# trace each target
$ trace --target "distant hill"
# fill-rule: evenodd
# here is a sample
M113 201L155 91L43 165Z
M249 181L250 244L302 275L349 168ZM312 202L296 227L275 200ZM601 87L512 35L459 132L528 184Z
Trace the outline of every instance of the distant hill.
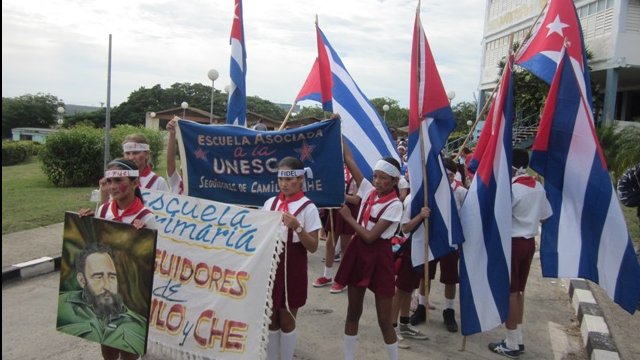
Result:
M96 111L100 109L100 107L94 106L77 105L71 104L65 104L65 113L63 113L67 116L74 115L78 113L83 113L92 112Z

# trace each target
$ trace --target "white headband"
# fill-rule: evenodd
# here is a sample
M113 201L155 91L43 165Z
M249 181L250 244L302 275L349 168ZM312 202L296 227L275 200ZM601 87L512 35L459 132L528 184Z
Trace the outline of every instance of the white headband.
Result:
M278 173L278 177L296 177L304 175L308 178L313 178L313 173L311 169L312 168L306 167L304 169L288 170L279 170Z
M379 170L387 174L392 177L398 178L401 176L400 172L395 166L384 160L379 160L375 165L374 170Z
M147 151L151 150L150 149L149 144L142 143L128 142L123 144L123 151L126 152Z
M137 170L106 170L105 173L104 177L107 178L128 177L138 177L139 175L139 171Z

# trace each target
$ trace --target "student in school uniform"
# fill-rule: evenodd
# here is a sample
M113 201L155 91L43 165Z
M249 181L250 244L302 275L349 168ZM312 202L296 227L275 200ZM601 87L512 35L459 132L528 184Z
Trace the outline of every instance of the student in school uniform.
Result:
M325 225L325 230L327 234L327 238L325 248L325 263L323 275L314 281L313 287L322 287L331 285L330 292L334 294L342 293L347 288L339 283L333 282L333 267L334 263L340 261L340 255L335 254L344 254L354 232L353 228L345 222L337 210L334 210L329 213L332 214L332 219L328 218ZM360 199L356 194L358 189L354 179L345 164L344 170L346 195L345 196L346 204L351 210L352 216L356 217L360 203ZM331 232L332 221L333 219L333 235ZM335 242L331 241L332 237Z
M490 351L511 358L518 358L525 350L523 339L522 327L524 310L524 292L531 264L535 250L535 238L538 234L540 223L552 216L553 211L546 197L546 193L543 186L527 173L529 162L528 150L515 148L512 153L512 166L513 170L512 187L512 232L511 277L509 307L509 312L505 324L507 330L506 339L488 345Z
M349 208L345 205L340 209L340 213L346 222L354 228L356 234L349 244L335 279L337 283L348 286L348 306L345 327L345 360L354 359L360 317L362 313L364 296L368 288L375 294L376 310L380 327L389 359L396 360L398 346L396 333L392 325L392 301L395 293L394 278L394 263L390 240L395 234L401 219L403 207L395 192L400 176L400 164L393 158L382 159L375 164L372 182L364 179L347 144L343 143L345 161L358 186L358 195L362 200L357 221L352 215Z
M297 340L296 319L298 309L306 303L307 295L307 252L315 253L318 246L318 232L321 227L321 223L317 207L304 195L303 188L305 181L305 174L311 175L299 159L292 157L285 157L279 162L278 171L278 183L280 190L280 194L267 200L263 206L263 210L276 211L282 212L282 237L287 240L285 247L280 257L272 292L272 313L268 336L267 359L292 359L294 354Z
M110 162L107 167L104 178L111 200L101 205L95 213L92 209L82 209L78 212L80 216L89 216L94 215L95 217L124 223L128 223L139 229L143 228L156 229L157 227L153 213L144 206L141 193L139 186L139 169L133 161L122 159L117 159ZM137 359L138 355L104 345L101 345L101 349L102 355L105 360L126 359Z

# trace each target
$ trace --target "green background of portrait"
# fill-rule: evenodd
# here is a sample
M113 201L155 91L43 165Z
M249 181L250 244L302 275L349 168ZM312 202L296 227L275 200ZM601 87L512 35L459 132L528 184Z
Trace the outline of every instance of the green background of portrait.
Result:
M75 262L76 257L88 244L96 242L106 244L112 248L118 279L118 290L128 308L148 319L153 281L153 277L157 231L148 229L135 229L132 225L91 217L80 217L75 213L66 211L63 236L63 244L60 271L60 293L75 290L82 290L76 279Z

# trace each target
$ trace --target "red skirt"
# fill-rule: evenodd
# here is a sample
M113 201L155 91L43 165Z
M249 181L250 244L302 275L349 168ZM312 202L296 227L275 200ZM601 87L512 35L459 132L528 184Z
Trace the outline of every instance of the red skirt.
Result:
M357 234L349 243L337 273L335 277L335 281L340 284L346 286L364 287L369 289L377 295L384 297L393 297L395 293L394 262L390 239L378 239L370 244L366 244Z
M307 297L307 287L308 283L307 272L307 250L300 242L294 243L290 241L287 244L287 260L286 264L287 268L287 280L285 285L285 251L280 254L280 261L277 268L275 281L272 292L273 309L275 310L287 307L285 297L288 301L289 308L299 308L305 305ZM287 291L285 292L285 286Z

